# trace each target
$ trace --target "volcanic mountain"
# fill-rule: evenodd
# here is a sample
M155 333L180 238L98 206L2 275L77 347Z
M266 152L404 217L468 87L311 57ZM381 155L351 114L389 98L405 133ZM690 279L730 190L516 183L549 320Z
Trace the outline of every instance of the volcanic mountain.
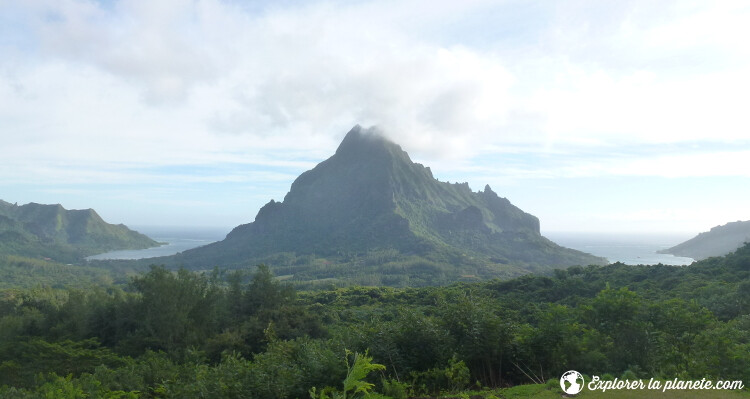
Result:
M487 185L483 191L473 192L465 182L452 184L436 180L428 167L412 162L408 154L374 128L365 129L356 125L346 136L333 156L298 177L281 203L272 200L260 209L254 222L236 227L221 241L176 255L177 263L194 268L219 266L240 267L263 261L293 279L341 278L340 274L355 275L405 274L424 282L420 275L435 273L445 280L508 276L536 270L581 265L607 263L604 259L560 246L541 236L539 220L500 197ZM360 283L383 283L366 277Z
M142 249L160 245L159 243L144 235L130 229L123 225L116 225L105 222L93 209L77 210L68 210L58 204L53 205L30 203L21 206L0 200L0 255L17 255L31 257L46 257L59 261L71 262L80 260L86 256L120 249Z

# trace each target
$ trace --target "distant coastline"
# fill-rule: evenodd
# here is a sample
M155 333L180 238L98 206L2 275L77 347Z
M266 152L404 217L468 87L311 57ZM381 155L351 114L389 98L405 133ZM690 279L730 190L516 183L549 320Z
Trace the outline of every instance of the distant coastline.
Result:
M612 263L619 262L630 265L647 264L688 265L695 261L691 258L656 253L683 241L690 235L670 234L638 234L559 232L542 233L544 236L561 245L606 258ZM114 251L88 257L87 260L102 260L109 259L132 260L172 255L193 248L209 244L223 239L230 229L229 228L181 227L138 226L138 230L164 245L147 249Z
M144 259L172 255L190 249L209 244L223 239L230 230L229 228L217 227L175 227L169 226L165 227L155 226L140 226L136 229L162 244L161 246L138 250L124 250L108 252L87 257L86 260L129 260Z
M694 258L676 256L669 254L661 254L656 252L678 244L691 236L687 234L633 234L605 233L557 232L543 232L544 236L561 245L589 253L593 255L607 258L612 263L619 262L630 265L643 265L659 264L679 266L692 264Z

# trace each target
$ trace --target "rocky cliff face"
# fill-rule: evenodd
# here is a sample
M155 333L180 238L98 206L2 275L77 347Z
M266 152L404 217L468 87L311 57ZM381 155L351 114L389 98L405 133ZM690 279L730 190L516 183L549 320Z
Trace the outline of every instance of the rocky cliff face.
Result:
M500 197L487 185L483 191L473 192L466 183L452 184L435 180L429 168L411 161L408 154L373 128L367 129L355 126L346 136L333 156L298 177L282 202L271 201L260 209L254 222L236 227L223 241L182 253L178 261L183 264L240 264L275 253L285 252L326 256L344 253L364 253L375 250L391 249L403 254L425 256L438 252L483 258L490 262L506 264L521 262L560 267L575 264L607 263L603 259L558 246L540 235L538 219L513 205L505 198Z

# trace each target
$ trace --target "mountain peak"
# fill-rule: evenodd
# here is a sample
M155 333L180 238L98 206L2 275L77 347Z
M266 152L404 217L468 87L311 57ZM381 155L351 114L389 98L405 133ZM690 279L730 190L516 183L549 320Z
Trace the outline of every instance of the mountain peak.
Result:
M364 272L362 267L375 267L367 270L381 274L376 267L396 260L414 262L400 272L412 275L418 281L432 280L432 261L452 277L434 277L450 280L459 278L466 271L482 270L483 277L494 277L527 271L529 266L557 267L575 264L604 263L604 259L560 247L540 235L538 218L523 211L498 195L487 186L484 193L471 191L468 184L450 184L436 180L428 168L411 161L408 154L375 127L366 128L356 125L348 132L334 155L298 176L282 202L269 202L258 213L254 222L238 226L222 241L187 251L174 259L178 262L201 267L205 264L233 265L262 262L278 255L306 258L290 273L301 279L329 277L311 260L324 257L326 262L344 262L340 265L349 275Z
M378 127L374 126L368 128L364 128L357 124L348 132L336 151L336 154L357 153L366 152L370 153L379 149L398 149L398 152L402 152L401 147L389 140Z

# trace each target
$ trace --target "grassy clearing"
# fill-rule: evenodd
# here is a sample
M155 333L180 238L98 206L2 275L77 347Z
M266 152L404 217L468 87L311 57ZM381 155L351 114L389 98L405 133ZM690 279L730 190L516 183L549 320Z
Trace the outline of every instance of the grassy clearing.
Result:
M563 392L557 387L551 388L547 385L535 384L537 385L521 385L510 388L487 391L469 391L453 395L441 396L442 399L451 399L455 398L466 399L555 399L566 397L585 399L661 399L750 399L750 391L746 389L738 391L734 390L669 390L665 392L658 390L609 390L605 392L585 390L574 396L564 396Z
M750 398L750 392L746 390L741 391L721 390L671 390L664 392L657 390L616 390L604 392L595 391L597 392L588 391L582 392L575 397L582 398L589 398L593 399L598 398L632 399L639 398L681 399L704 398L714 399Z

